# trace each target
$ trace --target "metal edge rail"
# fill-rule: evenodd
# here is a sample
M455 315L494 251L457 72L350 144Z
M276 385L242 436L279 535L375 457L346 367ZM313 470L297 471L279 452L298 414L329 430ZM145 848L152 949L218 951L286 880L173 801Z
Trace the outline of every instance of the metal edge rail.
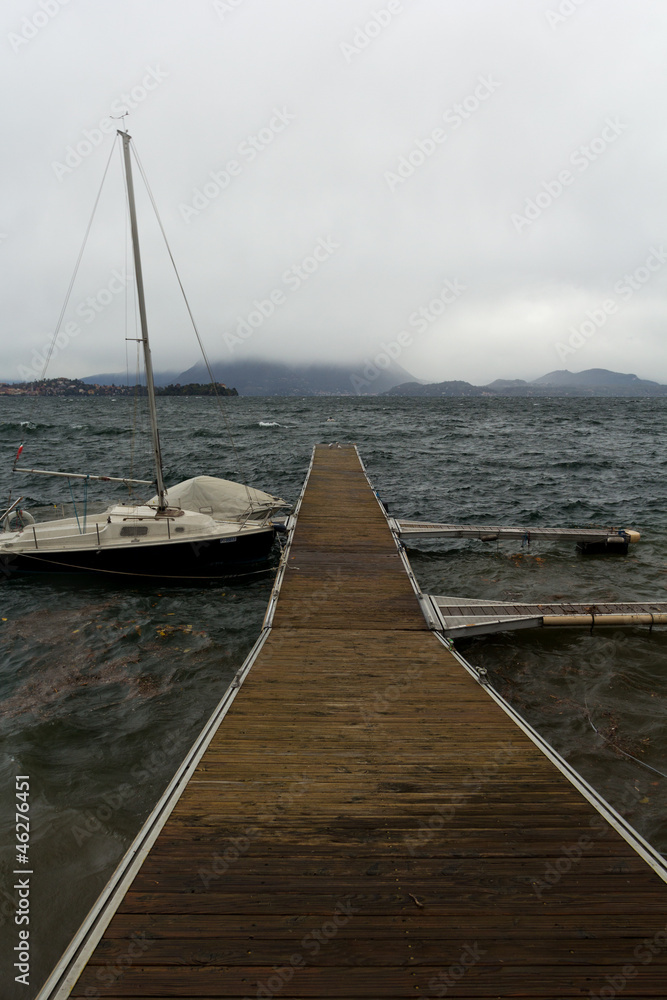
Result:
M453 642L440 632L430 623L435 615L440 619L439 609L433 598L422 593L407 560L394 527L396 520L385 515L406 568L428 625L434 632L435 637L480 685L514 723L553 764L656 873L663 881L667 882L667 860L636 831L565 759L490 685L484 682L480 673L468 663L455 648ZM378 503L384 508L374 490ZM362 467L370 484L363 462Z
M270 629L277 604L280 590L284 577L287 566L296 524L296 514L291 514L285 522L287 533L287 539L282 550L278 567L262 624L262 629Z
M287 541L283 550L264 618L262 628L267 629L271 628L280 591L287 567L298 517L314 462L316 445L311 452L311 458L301 490L293 511L286 523L288 531Z
M288 519L288 540L283 552L260 634L245 660L156 805L136 836L58 963L42 987L35 1000L66 1000L143 863L185 789L192 774L211 742L260 652L269 635L300 509L315 458L314 446L308 470L294 512Z
M513 706L500 695L492 685L485 681L485 675L473 667L454 647L450 640L436 632L435 636L474 679L536 746L589 802L597 811L656 873L663 881L667 882L667 861L660 852L641 836L635 828L608 803L604 797L577 772L575 768L552 747Z
M270 632L270 628L264 628L218 704L151 813L146 820L56 966L42 987L35 1000L66 1000L152 847L185 789L192 774L211 742L260 652Z
M430 631L441 628L441 621L439 615L434 615L430 598L422 592L411 567L407 554L399 536L397 519L390 516L377 491L373 485L356 445L354 446L356 454L365 477L385 518L398 552L399 557L410 582Z
M518 617L513 619L498 619L457 624L447 624L443 627L436 629L452 640L469 638L473 636L488 635L495 635L502 632L510 632L528 629L542 628L542 620L537 618L528 618Z
M462 618L457 622L455 616L445 617L436 597L432 595L422 595L424 603L428 605L430 614L435 623L432 628L450 638L463 638L474 635L495 634L499 632L541 627L543 623L542 617L533 615L527 616L514 615L510 616L476 616L478 621L470 621L471 615L466 618Z

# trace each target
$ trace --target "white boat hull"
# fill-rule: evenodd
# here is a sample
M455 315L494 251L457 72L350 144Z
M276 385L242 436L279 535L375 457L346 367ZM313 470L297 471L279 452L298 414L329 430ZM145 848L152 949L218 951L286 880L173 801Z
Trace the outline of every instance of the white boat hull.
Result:
M204 514L176 509L160 512L153 508L116 506L101 514L92 515L83 523L73 517L29 525L19 531L0 533L0 567L5 576L18 572L82 572L165 579L178 579L222 576L244 571L269 558L276 532L270 522L220 522Z

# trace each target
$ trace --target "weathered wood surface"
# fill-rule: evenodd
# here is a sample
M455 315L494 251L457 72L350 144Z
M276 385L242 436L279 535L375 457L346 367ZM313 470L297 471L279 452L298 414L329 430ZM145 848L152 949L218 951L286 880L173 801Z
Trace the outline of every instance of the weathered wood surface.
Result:
M624 544L639 541L639 533L633 530L625 531L614 528L544 528L513 527L492 525L455 525L397 519L395 523L401 538L406 541L422 538L474 538L487 541L505 540L548 541L600 542Z
M622 994L625 999L667 996L667 887L564 778L427 629L385 521L352 448L319 448L305 493L271 634L230 710L71 995L122 998L274 997L411 998L420 996L556 998Z
M439 619L439 627L448 637L459 638L479 634L489 634L515 628L550 627L582 627L589 628L625 626L667 626L667 602L609 603L553 603L531 604L505 603L435 595L430 598Z
M596 617L602 615L647 615L664 616L667 612L667 602L601 603L592 602L586 603L537 603L529 604L482 601L461 598L457 599L436 596L432 597L445 617L489 616L567 616L592 615Z

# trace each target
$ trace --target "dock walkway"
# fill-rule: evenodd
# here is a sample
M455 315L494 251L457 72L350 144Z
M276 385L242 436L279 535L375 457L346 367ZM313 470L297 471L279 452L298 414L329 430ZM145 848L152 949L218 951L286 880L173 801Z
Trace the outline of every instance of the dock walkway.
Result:
M615 830L612 814L594 806L559 768L429 628L391 531L353 447L317 447L297 517L269 630L229 709L73 988L71 997L140 998L412 998L420 996L558 998L587 996L667 997L667 891L658 856L638 840L643 857ZM51 996L70 996L70 984Z
M440 623L440 627L446 636L453 638L482 634L492 634L500 631L542 627L582 627L590 628L631 625L663 626L667 624L667 602L607 603L557 603L523 604L440 596L430 596L433 612Z

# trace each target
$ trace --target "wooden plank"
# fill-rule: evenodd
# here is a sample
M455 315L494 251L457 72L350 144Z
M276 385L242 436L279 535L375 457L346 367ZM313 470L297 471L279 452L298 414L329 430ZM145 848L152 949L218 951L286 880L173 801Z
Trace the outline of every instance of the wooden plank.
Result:
M381 509L369 487L353 448L317 448L294 534L270 636L72 992L72 996L117 998L278 997L400 998L441 995L447 981L447 996L553 998L599 994L628 962L637 967L622 996L667 997L667 889L662 881L429 632ZM660 942L666 938L644 966L645 941ZM488 616L496 606L479 605Z
M304 998L348 998L415 997L417 989L429 996L439 995L431 982L454 966L466 974L458 982L450 978L457 992L448 991L448 996L471 997L531 997L549 998L582 997L582 983L590 983L595 988L609 988L607 976L615 973L626 983L620 969L599 962L578 966L539 963L506 964L499 959L478 962L467 969L459 963L467 945L476 954L474 943L461 940L458 945L443 949L439 963L424 967L333 967L315 963L295 968L283 962L275 963L286 972L281 977L269 963L240 966L130 966L116 982L113 993L100 989L100 996L131 998L146 996L146 982L151 981L151 997L228 998L275 995ZM631 982L632 996L665 997L665 959L639 969L637 978ZM81 980L88 987L101 989L95 977L95 968L91 965ZM530 983L530 992L526 991L525 983Z
M616 614L667 614L667 602L654 602L650 604L642 602L609 604L582 603L544 604L497 604L468 601L465 605L452 603L436 596L434 599L444 615L455 617L460 616L477 616L492 615L496 616L519 615L524 616L537 615L541 616L545 615Z
M667 603L599 604L495 604L489 601L465 602L461 599L436 596L432 598L440 612L440 627L448 637L493 633L520 627L586 627L584 628L636 625L667 625Z
M419 522L400 519L396 521L399 534L406 540L424 538L481 538L488 541L503 540L522 540L528 537L528 542L543 540L549 541L606 542L611 540L612 544L624 544L627 540L633 542L638 540L638 534L634 531L629 539L622 536L617 529L611 528L588 529L576 528L527 528L521 527L470 525L457 525L428 522Z
M581 916L572 914L544 915L540 917L498 913L491 915L480 915L474 927L478 939L499 939L508 943L534 942L547 934L551 942L577 939L581 947L589 940L595 949L600 937L615 938L617 942L629 942L628 948L656 932L655 917L648 916L604 914L586 917L587 936L583 936ZM147 935L155 942L172 938L179 941L209 939L249 941L250 934L255 939L275 940L294 939L300 934L303 922L286 915L255 915L248 917L227 914L197 915L189 913L178 914L153 914L146 917L144 923ZM403 940L407 935L413 940L460 940L461 924L454 920L445 922L441 915L420 911L417 907L411 912L388 915L369 915L364 922L364 941ZM132 913L115 915L100 946L102 953L109 942L130 938L136 923L136 916ZM350 937L355 930L353 926L340 928L340 936Z
M391 937L383 927L381 935L359 939L352 929L343 928L329 943L319 959L321 966L355 967L360 965L391 968L409 965L438 965L450 953L455 961L461 950L460 930L453 927L446 936L417 937L398 933ZM201 940L169 938L154 941L142 960L144 966L219 965L278 964L284 959L285 939L260 937L250 942L246 935L236 936L237 928L228 926L222 934L201 934ZM524 941L507 940L487 927L476 938L485 952L485 958L505 963L510 961L532 965L540 959L544 946L534 927L530 937L525 937L527 931L523 929ZM596 940L572 937L554 938L551 944L552 961L575 966L599 964L600 960ZM91 964L99 967L112 963L122 956L127 947L126 939L106 939ZM295 947L300 946L297 927L293 934ZM642 944L638 935L633 940L631 948ZM661 963L664 969L666 961L664 957Z

